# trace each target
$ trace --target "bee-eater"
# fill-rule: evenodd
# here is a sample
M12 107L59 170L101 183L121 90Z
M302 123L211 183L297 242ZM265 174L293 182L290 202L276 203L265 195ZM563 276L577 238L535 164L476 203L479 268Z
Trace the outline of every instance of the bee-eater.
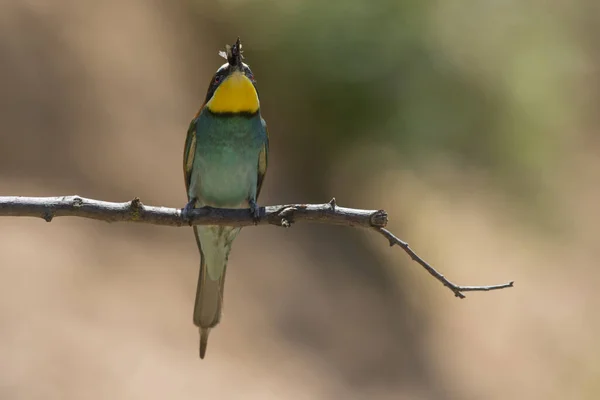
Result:
M219 68L211 80L204 103L191 122L186 137L183 163L188 202L184 210L184 217L194 208L207 206L222 208L248 208L256 219L260 213L257 201L267 168L268 138L266 123L261 116L259 99L255 78L248 65L242 62L241 44L239 37L233 46L226 45L226 52L219 52L228 61ZM200 255L200 270L193 316L194 324L200 328L200 359L205 357L209 331L219 323L222 311L226 268L231 245L241 228L230 226L193 226Z

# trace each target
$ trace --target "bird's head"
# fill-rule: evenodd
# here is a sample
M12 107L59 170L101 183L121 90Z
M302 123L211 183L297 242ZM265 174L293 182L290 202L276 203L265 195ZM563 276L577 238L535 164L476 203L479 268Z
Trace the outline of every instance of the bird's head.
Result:
M259 102L258 93L254 76L248 65L243 62L242 46L239 36L234 45L226 45L226 50L218 53L228 61L218 69L212 79L209 86L205 102L206 108L211 112L217 114L255 114L259 109Z

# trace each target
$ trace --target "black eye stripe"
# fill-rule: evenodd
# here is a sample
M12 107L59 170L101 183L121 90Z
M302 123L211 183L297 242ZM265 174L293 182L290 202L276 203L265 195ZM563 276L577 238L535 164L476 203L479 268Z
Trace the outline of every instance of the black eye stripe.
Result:
M244 74L253 82L255 82L255 78L253 73L252 72L249 68L245 68L244 70Z
M216 74L214 78L213 83L214 85L218 84L225 78L226 74L224 73L222 74ZM255 78L253 73L248 69L246 69L245 68L244 73L251 81L255 82Z

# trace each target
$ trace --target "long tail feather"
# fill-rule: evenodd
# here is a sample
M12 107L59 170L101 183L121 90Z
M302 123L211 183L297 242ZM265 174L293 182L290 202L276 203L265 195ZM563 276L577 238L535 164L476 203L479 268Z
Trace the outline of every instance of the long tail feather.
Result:
M194 227L194 231L201 256L200 269L193 318L194 324L200 328L200 358L204 358L206 353L208 338L210 330L220 322L222 312L224 288L226 272L227 260L231 243L230 241L222 243L213 241L210 245L217 245L219 249L211 248L202 249L200 237L207 233L198 231L205 228ZM212 268L213 275L218 275L213 279L208 268ZM207 250L212 257L206 257L205 252ZM215 251L223 257L215 257ZM209 262L215 263L220 265L208 265Z
M200 328L200 359L204 359L206 353L208 338L208 336L210 332L210 328Z
M215 281L209 278L204 256L202 256L193 317L194 324L200 328L200 358L204 358L206 352L208 337L210 329L218 324L220 320L222 311L225 273L222 274L221 278Z

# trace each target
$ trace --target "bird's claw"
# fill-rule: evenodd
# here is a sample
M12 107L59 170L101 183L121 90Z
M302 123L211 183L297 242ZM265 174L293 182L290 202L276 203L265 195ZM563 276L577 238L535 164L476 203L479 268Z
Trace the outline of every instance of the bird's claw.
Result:
M258 222L260 218L260 208L254 200L250 200L249 203L250 211L255 223L259 223Z
M193 198L189 200L189 201L184 207L182 210L181 215L183 220L191 225L191 215L190 215L193 209L195 208L196 198Z

